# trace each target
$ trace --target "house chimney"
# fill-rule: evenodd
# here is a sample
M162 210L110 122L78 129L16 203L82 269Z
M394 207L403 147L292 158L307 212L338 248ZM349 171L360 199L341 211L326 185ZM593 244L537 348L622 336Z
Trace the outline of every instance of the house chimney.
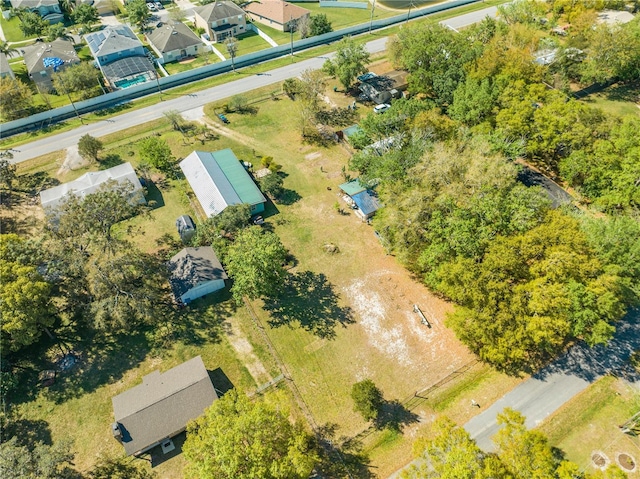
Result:
M114 422L113 424L112 422L112 432L113 436L117 441L122 442L122 435L118 422Z

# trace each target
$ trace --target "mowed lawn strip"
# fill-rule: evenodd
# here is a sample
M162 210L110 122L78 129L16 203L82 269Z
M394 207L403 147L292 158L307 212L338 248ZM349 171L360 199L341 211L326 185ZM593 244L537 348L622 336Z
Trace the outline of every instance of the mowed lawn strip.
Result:
M640 459L640 439L622 433L619 427L640 411L640 395L637 389L622 379L617 379L612 376L605 376L576 396L540 425L538 429L548 437L551 445L562 449L566 454L566 458L578 464L583 470L594 471L591 465L592 452L601 451L615 464L617 453L626 452L635 458L637 463ZM640 478L640 472L628 473L630 478Z

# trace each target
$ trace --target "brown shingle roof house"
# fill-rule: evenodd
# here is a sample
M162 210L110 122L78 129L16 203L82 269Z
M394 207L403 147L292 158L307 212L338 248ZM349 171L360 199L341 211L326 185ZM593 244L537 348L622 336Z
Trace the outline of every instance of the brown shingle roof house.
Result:
M309 18L311 11L283 0L261 0L247 4L244 8L252 20L282 31L286 32L290 31L290 26L294 26L299 19L304 18Z
M112 398L115 420L113 427L113 434L123 445L127 455L139 455L175 436L185 430L188 422L200 416L218 398L201 357L197 356L163 373L156 371L143 377L143 383Z

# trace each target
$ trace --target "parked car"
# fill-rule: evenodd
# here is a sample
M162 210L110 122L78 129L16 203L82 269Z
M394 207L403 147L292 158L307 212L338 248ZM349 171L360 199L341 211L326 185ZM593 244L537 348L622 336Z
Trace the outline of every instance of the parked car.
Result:
M391 106L391 105L384 103L382 104L376 105L373 109L374 113L382 113L388 110Z
M188 215L181 215L176 221L176 227L179 235L183 243L188 243L195 234L196 230L196 226L192 218Z
M155 5L156 4L151 3L147 3L147 6L150 11L157 11L157 9Z
M164 9L163 4L160 2L154 2L155 7L156 5L157 10L161 10Z

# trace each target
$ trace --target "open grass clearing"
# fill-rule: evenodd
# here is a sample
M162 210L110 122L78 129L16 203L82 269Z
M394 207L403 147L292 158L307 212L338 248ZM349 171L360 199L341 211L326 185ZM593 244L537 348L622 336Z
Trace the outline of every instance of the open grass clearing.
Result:
M203 51L198 56L176 62L166 63L163 66L170 75L190 70L218 62L219 58L215 53L207 51Z
M36 36L26 37L23 34L20 28L21 22L17 16L13 16L8 20L5 19L4 16L0 16L0 25L1 27L7 42L23 42L28 40L32 40L36 38Z
M431 393L427 401L417 403L407 414L409 425L404 435L375 432L366 434L365 443L382 478L411 460L411 445L417 434L425 432L422 422L428 423L438 413L450 414L456 420L465 421L472 412L468 407L470 395L488 405L517 383L484 367L463 373L456 371L474 362L473 358L442 323L451 306L433 296L427 289L412 279L393 257L387 256L369 226L359 221L353 214L339 215L333 207L338 200L337 185L344 182L340 169L347 164L348 154L339 144L327 148L301 143L296 102L282 97L276 101L268 99L255 104L257 114L228 114L231 124L227 127L234 134L252 138L261 150L281 164L286 175L284 186L295 192L296 201L289 204L276 203L278 214L268 217L269 224L296 258L297 264L291 271L304 294L278 305L276 313L270 313L271 303L255 302L254 309L270 340L278 352L317 424L339 424L339 435L356 436L369 427L352 409L350 390L353 383L369 377L383 390L386 399L414 405L414 394L453 375L457 377ZM433 323L432 330L422 325L412 311L413 304L419 304ZM353 99L330 90L327 94L332 103L345 107ZM338 246L340 253L330 255L322 250L325 243ZM221 104L207 106L204 111L211 115ZM264 97L266 92L256 92L257 96Z
M366 9L354 8L322 7L317 3L299 2L301 3L291 2L301 7L311 11L311 15L324 14L331 23L333 30L337 30L348 27L369 22L371 18L371 4ZM374 12L374 20L390 17L399 13L383 8L376 8ZM360 3L368 3L367 0L364 0Z
M291 38L290 32L284 32L274 28L268 26L261 23L255 22L254 26L266 34L279 45L285 44L290 42ZM300 36L299 32L294 32L293 37L294 41L299 40Z
M595 472L591 462L591 456L596 451L602 451L614 464L619 453L628 453L640 462L640 439L622 433L619 427L640 411L640 392L624 380L606 375L567 403L538 427L549 439L551 445L562 449L566 454L566 458L576 463L587 472ZM640 477L640 472L627 473L631 479Z
M610 86L603 90L592 93L580 99L586 103L598 107L607 113L621 117L624 116L640 116L640 82L624 84L615 84Z

